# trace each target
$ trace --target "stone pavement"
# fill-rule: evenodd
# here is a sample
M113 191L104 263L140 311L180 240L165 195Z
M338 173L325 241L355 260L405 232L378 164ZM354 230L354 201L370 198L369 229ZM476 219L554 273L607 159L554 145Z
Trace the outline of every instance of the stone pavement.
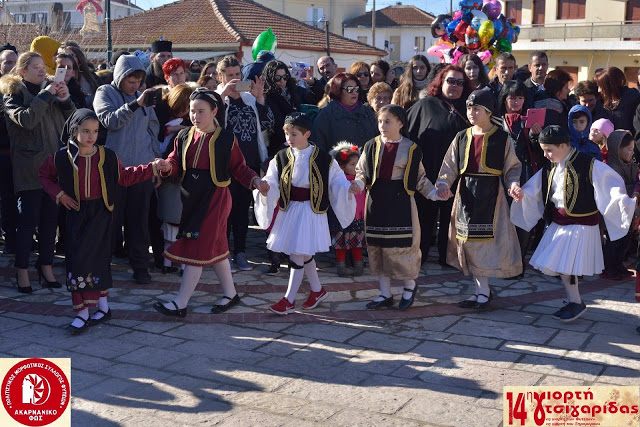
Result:
M319 276L331 294L316 310L278 317L265 309L283 296L287 282L287 270L272 278L263 274L268 267L262 232L252 229L247 253L254 270L233 274L243 303L224 315L210 315L210 307L220 295L214 272L207 268L191 302L187 318L178 320L164 317L152 309L153 301L171 298L178 289L180 277L152 271L153 284L140 286L131 281L131 271L123 260L113 260L115 287L109 294L114 318L78 337L68 336L64 328L73 316L67 291L39 289L35 273L31 282L37 290L29 296L16 293L11 258L0 256L0 357L72 357L72 422L73 426L244 425L360 425L409 426L416 425L499 426L502 420L502 386L507 385L638 385L640 378L640 340L634 329L639 325L640 304L635 303L633 280L614 282L588 277L580 285L589 310L581 319L566 325L549 317L562 303L564 292L560 281L529 270L523 280L490 280L495 296L492 312L478 313L457 308L454 303L470 293L472 281L455 271L427 262L418 281L420 287L415 306L403 313L395 309L370 312L363 307L379 291L372 275L353 279L337 277L329 254L318 256ZM56 258L56 276L64 278L63 258ZM308 294L308 285L303 284L297 302L299 307ZM400 295L402 285L394 282L394 295Z

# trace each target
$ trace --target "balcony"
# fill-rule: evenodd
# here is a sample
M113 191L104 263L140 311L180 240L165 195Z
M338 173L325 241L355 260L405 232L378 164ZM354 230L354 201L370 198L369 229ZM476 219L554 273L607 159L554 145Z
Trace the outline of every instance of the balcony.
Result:
M640 21L617 21L613 22L583 23L549 24L522 25L519 40L544 41L621 41L633 39L640 39Z

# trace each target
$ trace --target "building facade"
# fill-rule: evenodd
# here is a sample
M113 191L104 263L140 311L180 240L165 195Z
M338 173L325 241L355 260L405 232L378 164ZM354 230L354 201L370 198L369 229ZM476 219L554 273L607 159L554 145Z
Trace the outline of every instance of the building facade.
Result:
M575 82L588 79L592 79L597 69L612 66L618 67L625 72L630 86L636 85L640 63L640 0L501 0L505 16L514 18L521 29L518 41L513 44L513 53L520 66L529 63L529 54L534 50L545 50L549 57L550 67L563 69L571 74Z

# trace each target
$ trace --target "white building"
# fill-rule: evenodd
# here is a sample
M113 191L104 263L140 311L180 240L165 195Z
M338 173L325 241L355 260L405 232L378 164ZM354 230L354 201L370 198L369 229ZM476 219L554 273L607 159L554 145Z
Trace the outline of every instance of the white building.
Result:
M407 61L416 54L426 55L426 51L433 43L430 27L431 23L436 17L414 6L402 5L394 5L376 11L375 47L385 50L389 53L384 59L388 61ZM363 43L372 45L372 11L344 22L344 36ZM427 57L432 62L440 62L438 57Z

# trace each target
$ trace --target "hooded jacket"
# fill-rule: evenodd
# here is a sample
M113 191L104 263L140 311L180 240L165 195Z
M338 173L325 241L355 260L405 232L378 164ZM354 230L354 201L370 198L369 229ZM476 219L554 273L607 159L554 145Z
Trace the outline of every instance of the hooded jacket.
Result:
M54 95L43 89L35 96L29 92L18 75L9 74L2 77L0 81L0 91L4 96L5 121L11 145L10 149L13 166L14 188L15 192L42 189L38 176L39 168L48 156L56 152L60 147L60 136L66 119L75 111L75 107L69 98L62 102Z
M145 71L137 56L129 55L122 55L118 60L114 69L114 78L112 83L98 88L93 105L96 113L101 123L107 130L105 146L116 152L123 166L135 166L148 163L160 155L159 150L158 132L159 126L157 117L152 107L140 107L137 103L137 98L141 95L138 91L133 95L126 95L119 87L124 78L138 70Z
M589 134L592 123L591 111L588 108L581 105L576 105L571 108L568 117L568 127L570 135L571 146L575 148L579 151L601 161L602 159L602 154L599 147L593 142L589 140ZM572 123L573 118L579 111L587 115L588 121L586 128L580 132L575 129Z
M621 159L619 153L621 143L624 137L628 134L632 138L631 132L624 130L616 130L609 135L607 142L609 157L607 165L613 169L623 178L628 196L631 196L638 176L638 165L633 160L630 162L626 162Z

